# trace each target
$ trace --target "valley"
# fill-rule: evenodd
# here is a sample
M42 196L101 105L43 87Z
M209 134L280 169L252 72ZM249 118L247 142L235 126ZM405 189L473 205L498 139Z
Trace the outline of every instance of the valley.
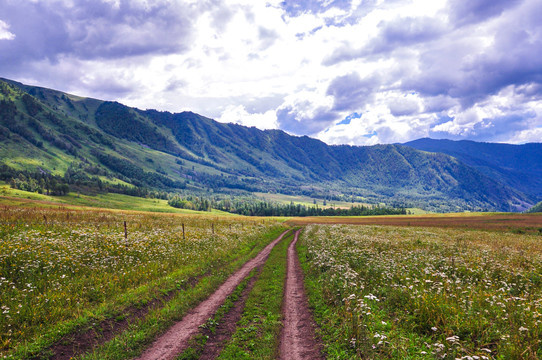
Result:
M518 213L540 201L538 144L510 148L496 144L460 143L423 139L406 145L329 146L315 139L221 123L192 113L175 114L130 108L118 103L84 98L2 80L0 97L0 238L0 358L13 359L241 359L464 358L536 358L542 355L540 325L541 264L539 240L542 235L542 216L535 205L530 213ZM531 165L512 166L522 157Z
M77 1L0 0L0 360L542 360L542 0L501 1L223 0L218 1L124 0Z
M251 197L256 193L284 196L299 196L318 202L381 204L393 207L420 208L432 212L489 211L523 211L540 201L538 165L534 163L530 173L513 173L501 152L492 157L491 171L459 157L453 157L442 152L429 152L402 145L348 146L331 146L306 136L296 137L279 130L260 130L233 124L220 123L191 112L173 113L131 108L118 103L80 97L49 89L29 86L3 78L0 93L0 179L34 191L63 193L67 190L88 194L111 192L147 197L167 198L171 193L222 198ZM526 146L522 148L536 156L537 152Z

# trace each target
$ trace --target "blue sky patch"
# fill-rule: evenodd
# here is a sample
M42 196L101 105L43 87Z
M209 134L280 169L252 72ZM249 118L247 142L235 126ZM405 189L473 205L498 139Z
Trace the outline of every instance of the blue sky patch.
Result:
M362 114L360 113L354 112L338 123L337 125L346 125L350 124L353 119L356 119L361 118Z

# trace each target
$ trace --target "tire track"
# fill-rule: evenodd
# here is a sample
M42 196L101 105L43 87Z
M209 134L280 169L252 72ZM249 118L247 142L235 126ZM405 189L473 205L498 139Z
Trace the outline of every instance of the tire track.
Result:
M281 360L295 360L308 359L313 360L324 359L321 350L321 346L315 335L315 330L316 326L309 309L308 302L304 287L304 278L295 246L297 242L299 234L301 230L296 231L294 239L288 249L287 275L285 289L285 294L283 307L284 317L284 327L281 334L280 357Z
M250 279L246 287L239 298L230 310L220 321L220 323L215 330L214 333L208 330L204 330L203 334L209 337L199 358L199 360L211 360L216 359L224 348L228 340L230 339L237 328L239 320L241 319L244 308L249 295L258 279L261 268L259 268L258 273Z
M198 333L199 326L205 323L205 321L215 313L218 308L240 283L253 269L264 264L272 249L290 230L286 230L276 239L264 248L256 257L249 261L239 270L227 279L212 295L186 314L183 319L174 325L165 333L161 336L139 357L135 360L173 360L180 353L189 346L189 340Z

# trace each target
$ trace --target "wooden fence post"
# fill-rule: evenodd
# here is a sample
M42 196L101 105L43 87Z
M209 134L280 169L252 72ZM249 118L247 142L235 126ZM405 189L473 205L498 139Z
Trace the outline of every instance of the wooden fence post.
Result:
M127 226L126 221L124 221L124 225L125 241L125 245L127 249L128 247L128 241Z

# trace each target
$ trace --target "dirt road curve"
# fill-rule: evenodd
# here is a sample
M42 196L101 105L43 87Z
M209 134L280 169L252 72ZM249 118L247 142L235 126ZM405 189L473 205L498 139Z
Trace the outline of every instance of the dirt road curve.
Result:
M288 249L287 276L285 288L285 297L283 306L284 316L284 326L281 337L280 354L280 359L285 360L294 360L309 359L311 360L324 359L318 342L315 337L315 325L308 307L308 303L303 284L303 273L296 252L295 247L300 231L295 232L295 237Z
M230 277L212 295L189 312L184 318L156 340L137 360L172 360L181 352L188 347L189 340L198 332L198 327L214 314L218 308L248 274L255 268L264 264L273 247L279 242L288 231L287 230L267 246L253 259L249 261L239 270Z

